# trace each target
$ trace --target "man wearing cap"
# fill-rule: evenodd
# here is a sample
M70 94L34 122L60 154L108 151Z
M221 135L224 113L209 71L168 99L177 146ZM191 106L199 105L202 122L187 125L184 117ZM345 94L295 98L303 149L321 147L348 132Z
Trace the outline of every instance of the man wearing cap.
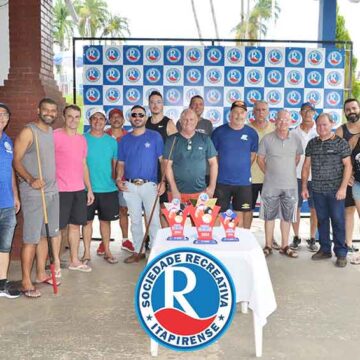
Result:
M96 211L100 222L100 231L102 240L104 244L104 258L108 263L113 264L119 262L112 254L110 250L111 221L119 219L119 211L118 192L113 175L115 173L115 169L117 158L117 144L116 140L104 132L106 121L106 115L102 108L93 108L90 113L89 120L91 128L89 132L84 135L87 142L88 151L87 156L87 163L90 174L90 180L95 199L93 203L87 207L87 225L83 227L84 249L83 263L87 264L90 259L90 247L92 236L92 226L94 217Z
M255 159L258 148L258 136L255 130L245 124L247 112L247 105L242 101L236 101L231 105L230 122L219 127L212 133L212 140L218 154L219 172L214 196L217 198L217 203L221 208L220 212L225 212L232 204L232 209L236 211L239 219L239 227L243 227L249 229L251 225L251 209L252 199L251 176L251 165Z
M316 128L314 120L315 108L313 104L309 102L305 102L301 107L300 113L302 120L301 124L294 129L293 131L299 138L302 144L303 150L304 152L309 141L317 136ZM299 231L301 216L300 211L303 203L303 199L301 195L302 188L301 183L301 173L305 158L305 156L301 155L299 163L296 168L298 188L298 198L297 221L292 224L294 232L294 237L290 247L294 250L298 249L302 239L299 236ZM309 198L307 199L310 210L310 239L306 241L308 249L312 252L316 252L318 248L316 244L315 236L317 228L317 221L316 212L314 207L312 194L311 173L307 184L309 193Z
M181 129L180 133L172 135L167 141L165 145L164 158L169 160L165 168L166 176L170 185L169 200L173 198L178 198L184 203L197 198L201 192L206 192L212 199L215 189L218 172L218 166L216 157L217 153L213 144L209 136L196 131L198 118L195 112L190 109L185 109L180 116ZM209 164L210 174L210 179L208 187L205 180L207 163ZM174 146L170 159L170 151L174 142Z
M297 258L297 253L288 247L289 236L291 223L296 221L297 199L297 192L296 167L303 152L301 142L297 135L289 131L289 127L291 123L291 118L290 113L286 110L281 110L277 113L275 125L276 130L264 136L260 143L259 147L257 160L260 168L265 175L261 198L260 217L265 220L265 236L266 244L263 250L266 257L272 253L272 245L275 219L280 218L280 224L282 241L279 253L292 258Z
M81 117L81 110L78 106L73 104L65 107L63 112L64 120L64 127L55 130L54 134L56 173L56 177L59 190L60 208L60 230L68 230L68 237L70 248L70 259L69 270L85 272L90 272L91 268L79 260L78 253L80 238L80 226L87 224L87 205L91 205L94 199L89 177L89 173L86 161L87 151L87 144L85 138L77 132ZM87 189L85 193L85 185Z
M345 100L343 108L344 114L348 122L338 127L335 133L340 137L345 139L346 141L350 142L350 139L356 135L360 135L360 104L358 100L354 98L350 98ZM347 188L346 194L345 205L346 243L348 247L348 250L350 253L355 252L360 250L352 245L352 241L354 226L355 202L352 195L352 188L353 178L351 178L350 183Z
M160 134L152 130L146 129L145 125L147 120L145 108L139 105L132 106L130 121L133 127L133 131L125 136L119 144L118 151L117 174L116 183L120 190L123 191L128 208L131 221L131 229L135 252L123 261L127 264L137 262L145 258L145 248L142 244L144 234L142 222L142 208L144 208L146 216L149 222L150 247L156 236L157 232L160 228L160 217L155 215L150 220L150 216L153 206L155 206L154 214L159 214L159 203L157 197L157 193L161 194L165 189L163 182L157 185L158 173L158 163L162 161L163 146L163 142Z
M128 219L128 210L126 202L123 195L123 191L119 191L119 221L122 234L122 243L121 248L131 253L135 252L134 251L133 243L129 240L128 235L128 230L129 226ZM113 108L109 113L109 119L111 127L105 132L114 138L119 143L123 137L128 133L123 127L125 121L122 110L117 108ZM105 251L104 245L102 241L101 241L97 250L97 255L104 255Z
M0 297L12 298L16 298L20 296L20 291L11 287L10 283L7 279L10 259L9 253L10 253L16 221L16 214L20 208L20 204L14 171L12 167L13 153L13 144L11 140L4 131L9 121L10 115L10 109L4 104L0 102Z

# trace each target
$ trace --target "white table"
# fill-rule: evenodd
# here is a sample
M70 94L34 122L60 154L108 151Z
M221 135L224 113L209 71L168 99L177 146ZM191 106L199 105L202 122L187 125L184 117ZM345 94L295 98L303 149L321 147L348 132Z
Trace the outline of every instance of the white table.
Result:
M267 323L267 318L276 308L276 302L265 258L261 248L254 236L249 230L236 228L236 236L241 240L238 242L222 242L221 240L225 235L224 230L220 227L215 227L213 233L213 238L219 242L213 245L200 244L200 245L193 243L196 238L196 229L193 227L186 227L184 233L189 239L189 241L169 241L165 240L170 236L170 228L162 229L158 231L157 236L152 248L148 261L150 261L165 251L179 247L192 247L201 249L208 252L220 260L224 264L231 275L233 280L236 292L236 301L241 303L241 311L247 313L247 306L253 311L253 315L255 342L255 350L257 358L262 356L262 338L263 326ZM151 354L156 357L158 353L158 343L151 339Z

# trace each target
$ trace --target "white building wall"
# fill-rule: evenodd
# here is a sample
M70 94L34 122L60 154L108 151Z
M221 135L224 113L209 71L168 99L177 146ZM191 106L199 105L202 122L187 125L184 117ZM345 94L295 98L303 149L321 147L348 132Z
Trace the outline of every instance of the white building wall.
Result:
M0 1L0 86L4 85L4 80L7 80L10 65L9 44L9 10L8 1Z

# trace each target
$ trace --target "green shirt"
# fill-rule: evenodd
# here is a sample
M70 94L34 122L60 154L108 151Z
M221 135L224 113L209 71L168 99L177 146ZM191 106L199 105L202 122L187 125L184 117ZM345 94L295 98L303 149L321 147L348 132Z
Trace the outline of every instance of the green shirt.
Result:
M178 133L173 135L166 141L164 153L164 158L168 160L170 150L175 137L176 140L171 157L173 162L172 167L177 187L180 193L186 193L188 194L201 192L206 189L206 183L205 178L208 159L215 157L217 153L213 144L209 136L197 132L189 139L187 139Z

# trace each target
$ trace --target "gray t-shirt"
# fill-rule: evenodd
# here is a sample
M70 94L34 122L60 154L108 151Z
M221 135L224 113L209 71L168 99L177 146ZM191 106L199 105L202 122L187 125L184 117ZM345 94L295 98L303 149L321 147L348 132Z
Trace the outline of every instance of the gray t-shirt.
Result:
M284 190L289 189L297 189L296 164L296 156L303 154L303 150L301 142L297 135L289 131L288 137L286 139L282 139L277 135L276 131L274 131L264 136L259 145L258 155L265 156L266 168L263 191L274 189L280 189Z
M207 119L201 117L198 123L196 128L196 132L197 132L211 136L212 134L213 129L213 125L211 121ZM176 125L178 132L181 132L181 125L179 120L176 124Z

